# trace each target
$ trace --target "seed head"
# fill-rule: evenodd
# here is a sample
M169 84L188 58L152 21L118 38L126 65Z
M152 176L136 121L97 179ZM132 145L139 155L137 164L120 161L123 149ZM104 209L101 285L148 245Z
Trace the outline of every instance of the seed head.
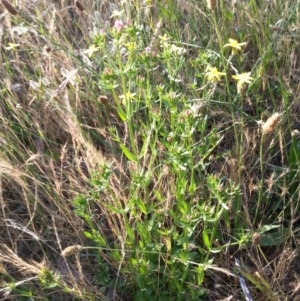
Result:
M275 113L270 117L269 117L267 121L262 125L262 133L264 134L273 133L277 125L281 118L281 114L277 113Z
M2 4L7 10L8 11L13 15L17 15L18 13L14 6L9 2L5 0L2 0Z
M78 10L82 12L84 9L83 4L82 6L81 2L77 1L75 1L75 6L76 6Z
M100 95L98 98L98 101L102 104L107 105L108 103L108 97L104 95Z
M216 7L216 0L207 0L207 7L212 10Z
M82 246L78 245L74 245L72 246L67 247L62 251L61 255L64 257L68 257L68 256L80 253L82 249Z
M292 137L299 137L300 135L300 134L299 130L295 129L296 130L293 130L291 134L292 134Z
M258 233L254 233L252 236L252 241L254 245L260 245L261 243L261 235Z
M47 45L45 45L43 49L46 53L50 53L52 50L51 46Z

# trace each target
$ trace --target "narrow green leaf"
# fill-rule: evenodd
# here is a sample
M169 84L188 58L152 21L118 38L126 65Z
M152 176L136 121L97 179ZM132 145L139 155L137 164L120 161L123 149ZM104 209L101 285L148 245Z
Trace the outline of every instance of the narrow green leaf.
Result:
M89 232L88 231L84 231L84 235L88 238L92 239L93 237L93 235Z
M131 161L137 162L137 160L136 156L127 149L126 146L121 143L120 146L122 151L127 158Z
M126 115L123 110L119 109L118 112L119 115L122 120L123 121L127 121L127 119Z
M203 283L204 279L204 270L202 266L198 266L196 269L197 282L199 286L200 285Z
M204 231L203 229L202 236L204 244L209 250L211 249L209 237L205 229Z
M119 214L123 214L124 212L124 210L123 209L119 209L108 204L105 204L106 207L113 212Z
M128 237L130 241L125 241L128 243L132 244L135 240L134 233L131 226L127 223L126 222L125 226Z
M137 198L135 201L138 207L142 213L147 214L147 209L145 205L142 200L143 199Z
M261 227L259 232L262 233L264 233L273 229L275 229L281 227L281 225L265 225Z
M273 233L270 233L261 235L261 241L260 246L276 246L283 243L288 239L289 235L290 229L281 229Z

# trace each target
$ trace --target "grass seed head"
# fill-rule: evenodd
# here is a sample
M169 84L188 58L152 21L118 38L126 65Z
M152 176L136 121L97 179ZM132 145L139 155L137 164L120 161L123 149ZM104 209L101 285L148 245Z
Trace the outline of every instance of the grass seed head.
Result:
M207 0L207 7L212 10L216 7L216 0Z
M108 97L104 95L100 95L98 98L98 101L102 104L107 105L108 103Z
M52 50L52 48L48 45L47 44L44 48L44 50L48 53L50 53Z
M299 137L300 135L300 134L299 130L296 129L292 131L292 137Z
M277 113L275 113L270 117L269 117L267 121L262 125L262 133L264 134L268 134L274 132L275 129L277 125L281 118L281 114Z
M13 15L17 15L18 13L14 6L9 2L5 0L2 0L2 4L7 10L8 11Z
M76 6L78 10L82 12L84 9L83 4L82 6L81 2L77 1L75 1L75 6Z
M260 245L261 243L261 235L258 233L254 233L252 236L252 241L254 245Z
M82 246L78 245L75 245L67 247L62 251L61 255L64 257L66 257L80 253L82 249Z

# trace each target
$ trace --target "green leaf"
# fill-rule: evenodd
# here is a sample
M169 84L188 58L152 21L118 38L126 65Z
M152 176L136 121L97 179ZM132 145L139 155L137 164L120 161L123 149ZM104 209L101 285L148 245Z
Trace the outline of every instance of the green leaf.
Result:
M127 223L126 222L125 226L128 237L130 241L126 241L126 242L131 244L132 243L135 241L134 233L132 227Z
M220 247L218 248L212 248L210 249L211 253L212 253L216 254L221 252L223 249L224 248Z
M147 209L141 198L137 198L135 201L138 207L142 213L147 214Z
M192 168L191 177L189 188L189 192L190 194L194 194L197 188L197 186L194 174L194 168L193 170Z
M300 161L300 141L299 143L296 137L292 137L292 143L290 149L290 153L288 157L288 162L290 170L291 169L295 169L299 163Z
M105 204L106 207L113 212L119 214L123 214L124 212L124 210L123 209L119 209L115 207L108 204Z
M275 229L281 227L280 225L265 225L261 227L259 232L262 233L264 233L273 229Z
M204 231L203 229L202 236L204 244L209 250L211 249L209 237L205 229Z
M90 232L86 231L84 231L84 234L87 238L92 239L93 237L93 236Z
M123 121L127 121L127 119L126 115L123 110L119 109L118 112L119 115L122 120Z
M196 269L196 273L197 281L198 285L201 285L203 283L204 279L204 268L202 266L198 266Z
M136 162L138 161L135 155L128 150L124 144L120 143L120 146L122 151L127 158L131 161Z
M276 246L280 244L285 242L289 236L290 230L291 229L279 229L279 230L273 233L270 233L261 235L261 241L260 246Z

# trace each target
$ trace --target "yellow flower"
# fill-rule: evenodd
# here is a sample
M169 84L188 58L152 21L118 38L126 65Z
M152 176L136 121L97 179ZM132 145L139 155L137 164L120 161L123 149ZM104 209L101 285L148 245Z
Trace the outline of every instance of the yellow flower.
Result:
M14 50L21 44L8 43L9 46L4 48L7 50Z
M83 53L88 55L88 57L90 57L94 54L93 53L99 50L99 47L96 47L93 43L87 50L83 51Z
M166 42L170 40L170 37L165 34L163 36L159 36L159 38L162 42Z
M159 36L160 41L160 45L161 47L165 47L165 49L168 45L168 41L170 40L170 37L165 34L163 36Z
M238 51L241 51L241 46L243 46L247 43L246 42L238 43L238 41L234 39L229 38L229 43L224 45L223 47L231 47L232 49L232 54L234 54Z
M124 94L119 96L120 99L122 99L122 104L126 105L127 102L133 100L134 100L134 98L136 94L137 93L132 93L129 91L128 91Z
M245 84L247 84L251 83L254 78L250 76L251 74L251 72L246 72L248 73L244 73L233 75L232 78L236 80L237 80L237 84L238 92L240 93Z
M129 50L127 51L131 52L137 48L136 43L134 42L129 42L123 45Z
M221 80L221 76L225 75L227 73L221 72L220 73L216 67L208 67L209 72L208 70L205 75L205 76L209 82L217 82Z
M179 47L173 44L172 44L170 48L170 52L172 53L176 53L177 55L181 55L185 53L186 51L183 47Z

